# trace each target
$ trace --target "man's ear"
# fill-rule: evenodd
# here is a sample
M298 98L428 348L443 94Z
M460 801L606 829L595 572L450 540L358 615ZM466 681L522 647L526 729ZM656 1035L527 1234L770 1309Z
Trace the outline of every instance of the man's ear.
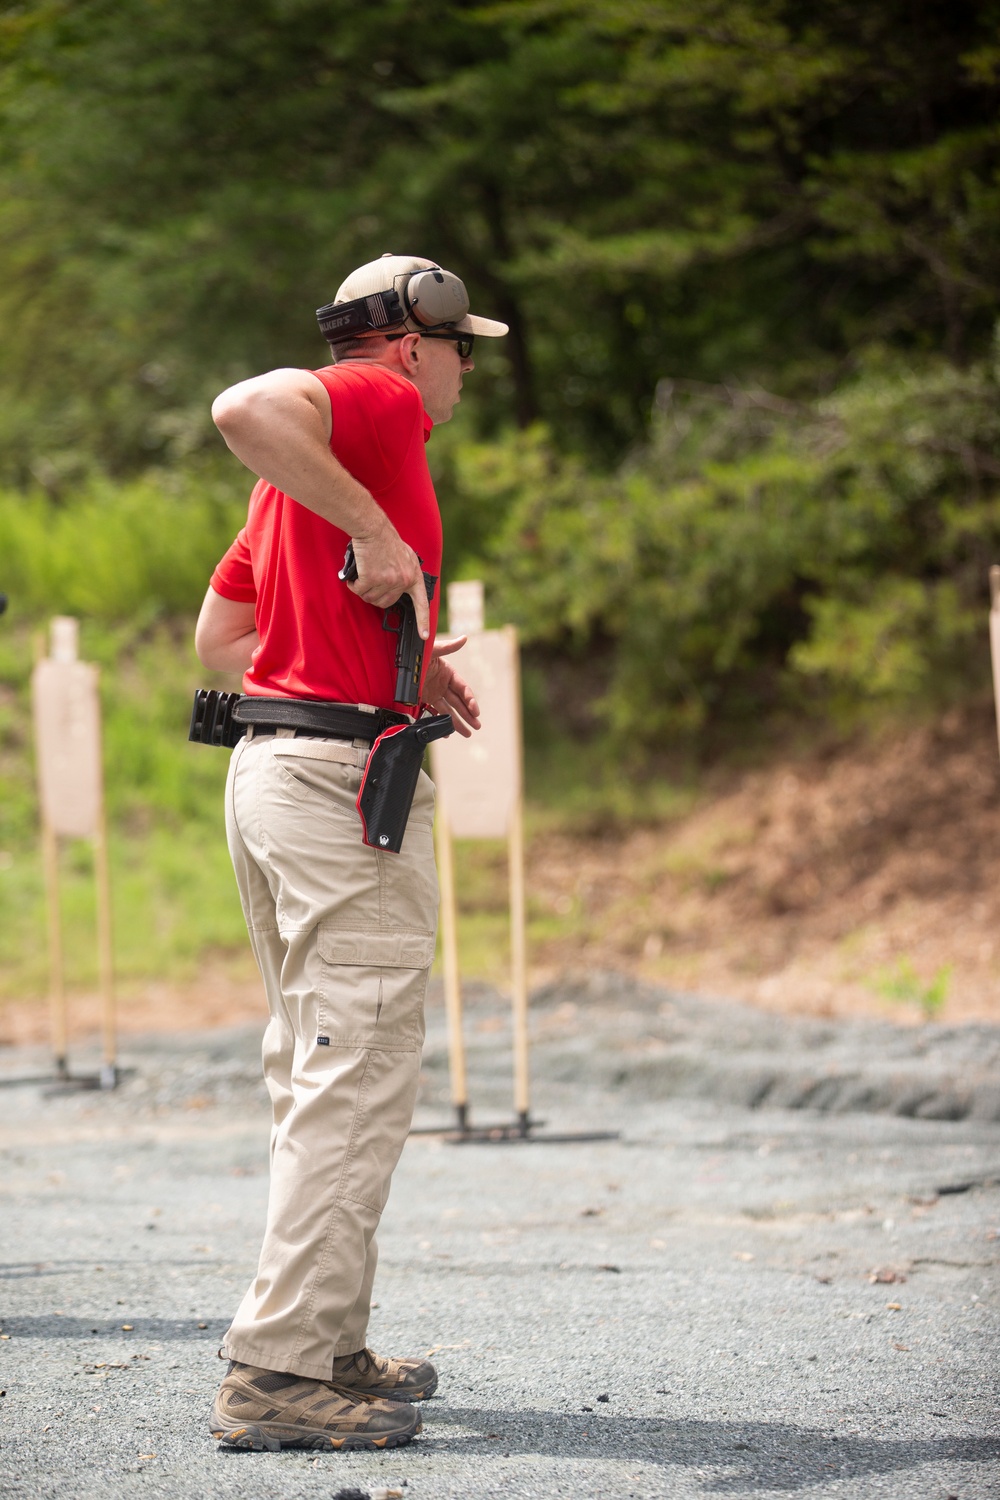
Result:
M415 333L409 333L401 340L400 351L402 361L407 368L414 369L419 365L420 359L419 351L420 341L420 335Z

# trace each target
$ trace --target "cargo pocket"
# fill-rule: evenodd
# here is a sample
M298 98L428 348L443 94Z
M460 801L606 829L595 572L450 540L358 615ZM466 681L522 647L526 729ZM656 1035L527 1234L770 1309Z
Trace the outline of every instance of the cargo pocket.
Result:
M378 933L346 930L331 923L320 923L316 946L322 966L319 1015L320 1036L327 1036L329 1046L359 1046L379 1050L413 1051L423 1042L423 1004L428 975L434 954L434 936L423 932Z

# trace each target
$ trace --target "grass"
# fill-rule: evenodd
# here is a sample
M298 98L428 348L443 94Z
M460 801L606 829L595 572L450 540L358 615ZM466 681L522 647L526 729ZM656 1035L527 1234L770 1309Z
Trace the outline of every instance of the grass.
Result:
M115 970L123 994L152 980L180 983L196 978L207 960L238 968L248 963L247 939L225 840L221 803L229 756L186 741L191 695L196 685L237 686L233 680L203 672L193 653L191 615L169 616L155 601L127 622L88 619L81 630L81 656L100 665L112 885ZM38 623L0 620L0 1000L43 999L48 987L48 946L30 726L30 677ZM554 834L618 836L634 827L672 823L692 810L700 791L694 776L643 782L620 774L601 745L562 738L535 713L527 746L528 842ZM631 950L669 971L672 933L648 898L667 874L683 889L711 892L727 879L724 852L747 835L741 829L704 827L696 843L652 849L625 906L610 904L600 921L631 937ZM501 841L458 841L455 851L461 973L507 989L510 977L507 850ZM96 987L97 967L92 851L86 843L72 842L61 853L62 924L67 983L71 991ZM555 901L537 892L528 902L528 952L571 952L594 926L582 900L565 894ZM945 1008L951 976L947 968L922 977L906 959L866 979L873 992L933 1019Z
M221 801L229 757L186 741L192 691L197 685L235 687L236 681L203 672L192 651L193 618L213 566L244 518L248 480L228 467L199 474L154 473L120 485L96 478L67 506L38 496L0 492L0 585L12 601L0 624L0 999L42 997L48 986L45 891L40 851L31 726L30 676L50 616L64 612L81 618L80 657L100 666L116 976L125 985L150 979L182 981L194 975L205 956L246 955L247 940L225 841ZM691 805L692 789L662 781L639 784L612 760L605 746L559 731L536 674L525 672L529 837L556 830L584 835L616 834L629 825L672 820ZM456 852L461 899L460 942L463 972L506 985L510 973L506 855L502 844L460 844ZM68 987L92 988L97 970L92 853L87 843L70 843L61 852L62 931ZM565 910L529 903L529 943L579 934L584 918L572 901Z
M682 781L638 777L623 768L600 739L581 741L552 729L547 733L533 733L530 725L526 743L526 776L528 792L527 829L530 835L556 831L583 836L612 836L641 825L659 826L683 816L693 807L699 793L693 773L688 773Z
M186 742L192 692L197 685L237 686L233 680L204 672L192 651L193 618L171 617L150 608L127 623L86 619L81 628L81 657L100 664L116 978L123 989L150 979L182 982L195 976L204 957L243 956L248 941L225 841L222 802L228 755ZM36 622L3 620L0 630L0 999L41 999L49 986L45 891L40 851L30 718L30 674L40 628ZM608 773L598 750L550 737L528 749L528 836L558 829L581 833L620 828L632 820L664 820L689 806L690 791L666 786L641 789ZM504 843L481 841L456 844L462 973L507 987L509 981L508 873ZM67 986L78 991L96 986L97 966L92 852L88 842L65 843L60 856L63 943ZM530 945L580 934L584 918L573 902L563 910L529 900L528 937Z
M121 982L152 978L179 980L194 977L203 954L210 950L231 951L246 944L245 931L224 839L208 837L192 850L162 827L139 837L113 836L110 841L115 972ZM43 996L49 984L45 893L40 858L35 849L6 853L0 873L0 974L0 997L29 998ZM60 905L66 983L70 988L89 989L97 983L96 919L91 847L78 840L63 847L60 863Z
M508 898L508 863L505 843L497 840L455 841L455 866L460 966L463 976L487 981L504 991L510 987L510 922ZM582 935L586 923L579 900L568 901L564 907L545 904L528 894L526 917L528 954L554 939L572 939ZM530 827L543 819L549 824L555 815L552 809L531 805L525 818ZM440 942L435 972L441 973Z
M101 665L105 781L108 812L116 974L124 981L154 977L177 980L193 975L204 952L243 949L247 939L222 827L222 797L228 757L186 742L192 689L207 680L193 653L190 621L156 620L124 627L88 623L81 632L81 656ZM0 666L0 996L26 998L43 994L48 984L45 895L39 842L30 730L30 667L33 651L32 627L5 631ZM60 858L62 925L67 985L84 989L97 981L92 848L84 840L64 843Z
M57 505L42 495L0 491L0 557L3 561L2 589L11 597L11 620L38 620L54 614L72 614L90 622L143 622L158 614L175 616L197 609L213 566L245 519L248 484L238 470L222 475L208 469L200 473L154 473L121 485L94 478L69 505Z
M904 958L893 969L881 971L871 982L871 988L890 1001L917 1006L924 1020L930 1021L936 1019L944 1009L952 974L952 965L946 965L939 968L929 982L921 979L911 961Z

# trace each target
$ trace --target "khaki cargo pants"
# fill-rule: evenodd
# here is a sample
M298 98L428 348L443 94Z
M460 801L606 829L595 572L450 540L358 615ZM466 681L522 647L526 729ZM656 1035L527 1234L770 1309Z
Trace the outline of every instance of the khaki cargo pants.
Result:
M251 1365L328 1379L332 1359L364 1348L377 1255L375 1233L413 1113L421 1058L424 993L434 949L438 896L432 837L433 785L422 772L401 853L379 853L363 845L356 801L368 744L293 737L283 731L244 738L233 752L226 795L228 839L251 942L264 980L271 1015L263 1042L263 1068L273 1107L269 1209L258 1271L225 1338L228 1356Z

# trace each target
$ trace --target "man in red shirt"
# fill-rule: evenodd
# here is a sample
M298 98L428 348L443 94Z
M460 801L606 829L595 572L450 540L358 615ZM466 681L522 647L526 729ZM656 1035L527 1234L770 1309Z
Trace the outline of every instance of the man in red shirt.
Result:
M230 448L259 478L251 497L246 525L215 570L199 619L195 646L206 667L243 672L249 728L233 753L226 798L229 843L251 940L271 1008L262 1057L273 1110L268 1218L258 1271L225 1338L230 1365L216 1398L210 1430L226 1444L257 1449L384 1447L406 1442L421 1428L416 1402L434 1392L438 1376L428 1361L380 1357L367 1348L366 1334L377 1255L374 1234L413 1112L423 1035L423 998L436 935L437 887L432 841L433 787L422 772L399 854L367 848L355 804L370 743L387 722L404 722L396 693L395 636L383 629L383 612L409 593L426 650L421 703L451 717L465 736L479 727L476 699L446 659L463 641L435 643L437 604L423 578L440 574L442 527L423 448L432 425L449 420L472 361L474 336L501 336L506 325L471 316L459 278L419 258L388 255L355 271L318 315L335 363L317 372L283 369L239 384L218 397L212 413ZM351 585L337 578L350 541L359 573ZM334 729L316 728L316 716L333 713Z

